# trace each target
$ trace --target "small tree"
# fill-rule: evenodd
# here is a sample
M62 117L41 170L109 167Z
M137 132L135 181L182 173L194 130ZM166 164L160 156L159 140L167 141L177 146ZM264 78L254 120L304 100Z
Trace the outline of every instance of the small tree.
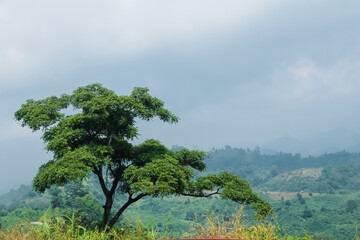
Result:
M63 198L61 189L56 186L57 187L52 187L49 192L51 196L51 200L50 203L53 208L60 207L63 203Z
M348 200L346 206L346 210L347 212L351 212L351 213L355 211L358 207L358 202L355 200Z
M180 195L198 197L209 197L217 193L224 199L229 199L237 202L250 204L257 212L257 217L264 217L272 211L270 204L253 192L247 182L227 172L223 172L218 175L207 175L194 180L194 170L201 171L205 169L204 159L205 153L201 151L192 151L184 149L174 152L169 150L157 140L148 140L136 146L129 142L138 136L138 130L135 125L137 119L148 121L155 117L159 117L163 122L176 123L179 119L165 108L162 101L149 95L147 88L134 88L130 96L118 96L112 91L103 87L99 84L92 84L75 90L71 95L52 96L41 100L27 100L15 114L15 118L24 126L28 126L34 131L43 130L42 138L46 144L46 150L53 152L53 159L41 166L33 181L34 189L42 193L53 185L63 185L67 183L84 179L91 172L97 176L105 198L103 221L103 226L113 226L128 206L146 196L153 196ZM112 207L116 191L128 195L128 201L113 214ZM68 115L61 111L66 109L71 105L76 113Z
M304 218L311 218L313 215L312 211L306 206L304 209L302 216Z
M301 193L297 193L297 197L299 201L301 204L305 204L305 200L302 195Z

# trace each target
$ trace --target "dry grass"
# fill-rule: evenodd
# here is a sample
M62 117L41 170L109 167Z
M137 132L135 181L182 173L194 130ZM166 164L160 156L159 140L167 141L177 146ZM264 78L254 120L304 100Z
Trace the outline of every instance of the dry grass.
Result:
M323 168L303 168L301 169L295 170L288 173L286 173L281 176L281 180L289 181L291 178L296 177L300 177L304 178L307 177L311 177L317 179L322 175L322 172Z
M254 240L252 239L261 240L310 240L313 238L307 234L304 238L298 237L294 237L286 235L280 236L279 232L279 228L273 225L272 223L264 221L250 227L245 227L248 225L242 219L242 212L243 214L242 207L237 213L235 218L229 221L225 221L211 214L207 218L207 223L203 225L199 223L194 226L195 233L190 236L194 238L209 239L233 239Z

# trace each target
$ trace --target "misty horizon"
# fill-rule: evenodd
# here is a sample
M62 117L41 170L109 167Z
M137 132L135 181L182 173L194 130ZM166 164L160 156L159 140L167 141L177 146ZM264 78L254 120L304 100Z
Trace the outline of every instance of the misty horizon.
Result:
M164 101L165 107L180 118L179 123L172 125L155 120L148 123L139 121L139 142L149 138L158 139L168 147L178 145L207 151L229 145L235 148L254 148L257 144L260 148L281 151L303 151L305 155L340 149L357 151L358 137L360 130L360 80L360 30L358 21L360 2L356 1L309 2L297 1L286 2L277 0L249 2L227 0L220 2L210 0L170 2L161 0L153 2L133 1L102 2L88 1L71 2L67 0L60 3L41 0L36 4L24 0L16 1L5 0L0 3L0 31L2 35L0 42L0 104L2 112L0 116L0 149L1 153L0 190L10 185L16 186L31 181L40 166L53 157L44 150L41 134L22 127L14 119L14 113L28 99L40 99L54 95L69 94L78 87L98 82L119 95L128 95L134 87L149 87L151 95ZM289 141L279 141L285 136L290 136ZM342 132L336 133L337 129L346 129Z

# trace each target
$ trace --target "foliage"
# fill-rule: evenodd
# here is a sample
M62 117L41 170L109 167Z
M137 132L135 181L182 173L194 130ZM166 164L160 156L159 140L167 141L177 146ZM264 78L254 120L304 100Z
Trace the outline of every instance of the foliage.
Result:
M252 191L247 181L239 179L236 175L224 172L217 175L203 176L195 180L194 170L201 171L205 169L204 159L205 153L201 151L192 151L185 149L180 149L175 152L169 150L157 140L150 139L136 146L130 142L139 135L135 124L138 119L149 121L156 117L165 122L172 123L178 122L178 118L165 108L162 101L150 95L147 88L135 88L129 96L119 96L112 91L103 87L98 83L75 89L71 95L64 94L59 97L52 96L41 100L28 99L15 114L15 118L20 122L22 126L27 126L34 131L43 130L42 138L45 142L47 150L53 152L54 158L40 167L39 171L33 181L33 186L37 191L42 192L54 185L62 186L67 183L80 181L88 177L91 172L97 176L105 199L102 227L113 226L128 207L144 197L151 196L183 195L198 197L208 197L218 193L223 199L230 199L236 202L249 204L258 211L257 217L263 218L272 212L271 205ZM112 215L115 192L129 195L127 201ZM52 206L62 205L53 192ZM74 115L68 115L63 112L71 106L74 108Z
M297 197L298 199L301 204L305 204L305 200L302 196L301 193L297 193Z
M290 207L279 201L273 201L272 204L275 210L273 217L278 223L284 229L290 234L299 234L306 231L314 235L316 239L353 239L356 234L356 230L358 225L358 219L360 219L360 212L357 208L352 212L347 211L348 202L349 200L358 199L360 195L358 191L350 194L324 194L307 198L305 205L300 203L298 199L288 200L292 203Z
M351 213L355 211L358 207L358 202L355 200L348 200L346 206L346 210L347 212L351 212Z
M358 227L360 216L360 209L355 207L359 202L360 195L358 184L360 171L357 165L353 164L353 160L358 155L340 152L312 158L315 163L309 167L322 167L322 175L318 178L298 176L284 181L284 176L290 176L295 171L304 169L291 168L289 171L277 165L269 167L263 167L255 164L241 168L220 169L203 172L195 172L195 176L205 176L209 174L217 175L224 170L228 170L253 184L258 192L275 191L283 191L285 201L268 199L273 206L274 214L269 218L267 223L271 222L275 226L275 231L279 233L284 237L285 233L295 236L305 237L304 232L310 233L316 239L358 239ZM207 199L191 198L184 196L175 196L171 195L163 197L144 197L142 201L136 202L123 214L121 222L117 226L133 232L136 226L160 237L166 236L173 238L180 238L182 233L187 232L193 234L191 227L194 222L193 217L206 228L208 213L213 212L212 219L218 218L229 222L236 217L233 210L239 205L231 201L222 200L213 195ZM21 212L28 208L41 210L28 220L39 220L40 215L48 208L52 197L47 190L43 196L21 193L25 198L6 205L0 205L0 209L4 211L4 216L0 216L0 223L3 223L3 228L12 227L11 223L18 224L27 220L19 217L17 221L13 221L16 215L23 216ZM67 190L68 185L59 188L62 205L57 208L46 213L48 217L55 220L64 215L71 215L74 207L65 203L70 194L76 194L77 191ZM80 189L79 195L83 196L83 191L99 201L104 201L104 197L100 186L97 182L96 175L90 174L89 178ZM245 229L260 223L253 220L254 212L248 207L244 207L242 217L243 223L247 223ZM127 200L126 196L118 194L113 208L120 208ZM305 203L301 204L296 195L300 190ZM88 211L79 212L75 210L75 216L81 217ZM93 229L92 224L88 225L82 219L78 223ZM273 169L277 169L277 174L270 174ZM335 165L337 156L341 164ZM324 165L314 165L320 161L324 162ZM299 159L300 163L295 164L303 166L302 159ZM142 221L143 225L138 225L138 218ZM18 190L14 190L11 194L16 195ZM81 198L86 202L90 199ZM18 209L17 214L11 213ZM291 193L292 198L286 198ZM41 203L41 209L36 203ZM88 207L89 210L98 208ZM177 151L183 149L178 146ZM329 157L327 161L324 156Z
M41 211L31 209L23 208L19 208L9 213L5 216L0 218L1 228L2 229L6 228L10 228L22 223L25 221L37 221L43 214L43 212Z
M312 211L306 206L305 205L304 211L302 215L303 218L311 218L313 215Z
M305 231L314 235L314 239L353 239L356 234L358 222L360 218L359 207L352 212L347 211L348 201L353 200L358 201L360 192L353 191L352 193L321 194L313 193L313 197L302 197L306 199L305 204L301 204L296 196L296 191L293 199L282 201L272 201L271 203L274 208L274 213L268 221L271 221L275 226L280 225L282 230L291 235L298 235L303 236ZM140 218L144 225L142 228L155 232L162 236L168 231L169 237L174 238L180 238L182 232L187 232L192 233L190 226L194 223L193 219L186 220L186 216L188 212L194 213L198 223L206 224L206 216L212 211L214 217L230 221L231 218L237 218L234 214L234 209L239 205L231 201L222 200L215 197L211 197L207 199L191 198L184 196L180 197L169 196L161 198L144 197L144 201L140 201L129 207L124 214L119 226L126 229L130 226L136 226ZM14 214L9 214L0 218L0 223L3 223L3 228L12 227L11 223L17 224L26 221L21 213L25 208L20 207L34 208L35 204L25 205L31 201L42 202L46 202L49 207L51 196L48 191L38 197L29 198L29 196L22 200L16 202L12 205L13 211L18 210L17 216L19 216L18 220L14 221L8 218L14 218ZM73 211L73 206L64 204L62 206L47 212L46 217L55 220L64 215L71 215ZM96 192L101 192L101 188L92 175L82 188L88 191L87 195L97 196L100 201L104 198ZM258 224L253 219L253 211L249 207L244 207L243 212L242 219L248 223L248 227ZM125 196L120 195L114 203L114 207L121 207L122 203L127 200ZM87 225L82 219L83 213L78 213L75 209L75 215L81 217L79 223L83 226L88 226L90 230L94 226ZM61 188L61 198L68 197L67 192L74 192L66 189L67 185ZM306 206L311 211L312 217L308 218L304 218L304 211ZM28 219L37 222L44 212L39 211L39 214ZM171 213L171 219L169 219L169 213ZM5 208L10 207L8 204ZM61 201L65 202L65 198ZM97 217L101 217L99 213Z

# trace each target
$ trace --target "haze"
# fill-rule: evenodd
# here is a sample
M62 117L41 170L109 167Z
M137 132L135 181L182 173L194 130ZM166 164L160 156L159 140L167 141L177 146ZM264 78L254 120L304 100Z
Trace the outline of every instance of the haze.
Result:
M40 133L34 133L14 122L13 113L29 98L37 99L70 92L80 86L98 82L120 94L129 94L134 86L148 87L151 94L163 100L167 108L180 117L181 121L175 125L168 125L154 121L150 123L139 123L141 136L138 141L150 138L158 139L168 146L176 145L205 150L227 146L247 148L257 145L275 149L285 139L315 139L312 145L321 144L317 151L338 150L359 144L360 91L360 1L240 1L236 0L158 1L123 0L115 1L50 1L2 0L0 4L0 152L0 191L32 180L39 166L51 158L51 154L46 154ZM335 139L330 145L320 139L328 139L326 133L337 133L330 136ZM295 140L293 151L300 151ZM317 139L311 136L326 136Z

